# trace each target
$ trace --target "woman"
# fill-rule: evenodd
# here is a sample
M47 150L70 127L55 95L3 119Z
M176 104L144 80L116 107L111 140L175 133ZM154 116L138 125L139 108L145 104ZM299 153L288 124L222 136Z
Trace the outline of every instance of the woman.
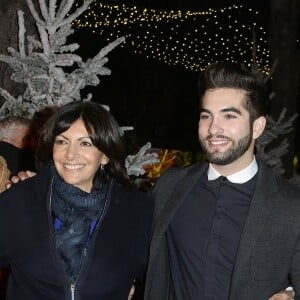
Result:
M62 107L50 118L40 136L37 151L37 160L40 171L38 175L11 187L0 195L0 267L10 267L11 271L7 291L7 299L26 300L58 300L62 299L89 300L127 299L132 283L136 280L142 280L147 262L148 246L153 205L152 200L140 192L131 187L124 165L125 154L118 125L110 113L94 102L73 102Z

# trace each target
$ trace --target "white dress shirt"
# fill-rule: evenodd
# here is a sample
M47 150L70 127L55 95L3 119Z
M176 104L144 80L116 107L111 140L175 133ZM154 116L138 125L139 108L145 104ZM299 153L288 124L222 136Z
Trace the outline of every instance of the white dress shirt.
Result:
M226 176L227 180L233 183L242 184L248 181L254 177L258 171L258 165L254 155L252 162L245 168L235 173L228 176ZM221 176L222 176L213 166L210 162L207 174L208 178L208 180L214 180Z

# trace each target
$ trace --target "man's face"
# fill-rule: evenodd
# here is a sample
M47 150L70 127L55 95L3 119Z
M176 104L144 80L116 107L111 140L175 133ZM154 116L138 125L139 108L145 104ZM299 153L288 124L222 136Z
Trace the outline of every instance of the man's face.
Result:
M243 103L245 102L246 92L242 90L227 88L219 88L210 90L203 95L198 131L200 142L203 149L211 163L217 165L227 165L238 162L241 167L248 164L252 161L254 148L253 127L250 123L250 116Z

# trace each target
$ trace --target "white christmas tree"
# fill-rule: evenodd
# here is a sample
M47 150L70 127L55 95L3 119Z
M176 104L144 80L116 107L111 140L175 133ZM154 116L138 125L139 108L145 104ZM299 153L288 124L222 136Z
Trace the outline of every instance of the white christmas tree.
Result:
M265 130L263 134L256 143L256 150L258 155L278 174L283 174L284 170L282 164L281 157L288 152L289 143L287 138L284 138L276 148L269 148L271 142L287 134L293 130L293 123L297 116L297 113L287 119L285 118L286 114L286 107L281 112L279 117L276 122L270 115L267 115L267 125Z
M285 118L287 110L283 108L277 121L274 120L270 114L266 116L267 120L267 124L265 129L262 135L256 142L255 146L257 155L258 154L279 176L285 172L282 163L281 159L288 151L289 143L287 138L283 139L275 148L270 148L270 146L274 140L276 140L289 133L293 130L293 122L298 117L296 113L288 119ZM278 62L276 59L273 64L269 74L265 75L260 71L256 62L256 40L255 31L253 31L253 45L252 49L253 63L251 66L252 71L262 78L265 84L269 81L277 66ZM269 95L269 101L272 101L276 95L272 91Z
M26 30L24 24L24 13L18 10L19 36L19 49L17 50L11 47L7 49L10 55L0 55L0 60L9 64L13 71L12 80L19 83L25 83L26 88L23 94L15 98L7 91L0 87L0 94L7 100L0 109L0 115L3 116L12 114L19 115L32 116L37 110L47 106L59 106L75 100L81 100L80 91L88 85L97 86L100 81L98 75L110 75L110 70L103 65L108 61L106 56L111 50L124 41L124 38L119 38L102 49L95 57L83 62L82 58L74 53L79 47L78 43L66 44L68 36L73 34L72 23L78 16L88 8L92 0L85 1L83 5L75 10L75 12L70 13L74 0L60 1L60 5L56 7L56 0L39 0L40 15L31 0L26 0L33 17L36 23L40 39L38 40L33 36L25 37ZM73 67L72 71L66 72L65 67ZM92 96L90 93L84 100L90 100ZM74 68L75 64L78 68Z
M36 112L45 107L53 106L58 107L72 101L90 101L93 95L89 94L86 98L82 99L80 91L88 85L97 86L100 82L99 75L110 75L110 69L104 66L108 60L106 56L110 51L124 41L123 37L117 39L100 50L96 56L84 62L80 56L74 53L79 48L79 44L75 43L67 44L67 38L74 33L72 22L87 9L93 0L86 0L78 9L72 9L75 0L39 0L39 12L31 0L26 0L31 13L35 21L39 35L39 39L33 36L26 37L26 29L24 23L24 15L23 11L18 11L18 17L19 31L18 35L19 41L18 50L11 47L7 49L9 55L0 54L0 61L9 64L13 71L11 78L14 82L26 84L24 94L15 97L0 87L0 94L6 100L0 108L0 118L9 115L15 115L31 117ZM144 173L143 165L157 162L156 155L146 155L141 164L141 158L144 154L139 152L135 160L129 159L133 163L126 162L128 170L135 169L135 175ZM128 127L120 127L121 133L132 128ZM73 69L68 72L66 69Z

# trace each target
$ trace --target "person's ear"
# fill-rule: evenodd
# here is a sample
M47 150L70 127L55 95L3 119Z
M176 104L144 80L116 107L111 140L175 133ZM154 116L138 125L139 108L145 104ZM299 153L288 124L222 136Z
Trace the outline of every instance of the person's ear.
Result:
M104 153L100 160L100 162L103 166L104 165L108 164L109 160L109 159Z
M258 118L253 122L253 132L252 136L254 140L258 139L262 134L266 126L266 118L263 116L262 116Z

